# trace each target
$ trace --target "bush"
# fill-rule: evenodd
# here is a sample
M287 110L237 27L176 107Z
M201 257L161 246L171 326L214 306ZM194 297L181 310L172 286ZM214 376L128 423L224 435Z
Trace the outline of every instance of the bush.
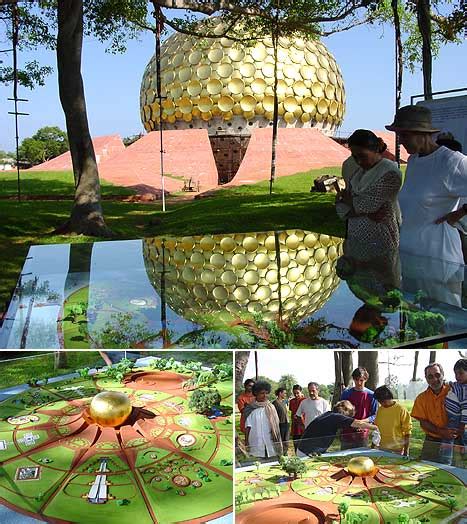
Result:
M288 457L282 456L280 459L280 463L281 469L285 471L289 475L295 478L299 475L304 473L308 470L306 463L297 457Z
M221 401L221 396L218 390L214 388L208 389L199 389L193 392L189 402L189 408L194 410L195 412L203 414L209 413L213 407L219 406Z

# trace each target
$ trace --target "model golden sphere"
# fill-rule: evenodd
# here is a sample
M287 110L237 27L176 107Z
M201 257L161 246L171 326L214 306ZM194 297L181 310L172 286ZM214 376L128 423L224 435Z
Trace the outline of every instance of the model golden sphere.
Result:
M348 471L354 475L362 477L363 476L368 476L374 471L375 467L373 460L368 457L355 457L349 460L347 467Z
M130 399L126 394L114 391L103 391L95 396L92 400L90 406L90 415L94 422L102 426L109 427L116 427L122 424L129 416L132 410Z

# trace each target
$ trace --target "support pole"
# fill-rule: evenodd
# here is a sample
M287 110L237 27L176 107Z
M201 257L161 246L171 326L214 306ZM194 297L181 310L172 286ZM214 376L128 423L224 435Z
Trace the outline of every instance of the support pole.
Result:
M156 76L156 82L159 104L159 123L160 145L160 170L161 176L162 198L162 209L164 213L166 211L165 194L164 158L163 139L162 101L163 99L161 88L161 44L160 40L163 27L162 13L160 7L154 3L153 4L155 8L156 28L156 63L157 67Z
M19 203L21 200L21 189L19 159L19 124L18 115L27 115L27 113L22 113L18 111L18 102L27 102L27 99L22 99L18 98L18 82L19 84L18 73L17 50L19 35L19 27L18 8L16 2L12 6L12 43L13 65L13 98L7 99L14 102L14 111L7 113L15 115L15 134L16 156L17 184L17 198Z

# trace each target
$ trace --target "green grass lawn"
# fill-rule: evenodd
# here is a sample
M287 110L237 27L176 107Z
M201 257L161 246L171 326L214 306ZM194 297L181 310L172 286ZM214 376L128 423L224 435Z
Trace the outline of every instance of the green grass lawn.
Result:
M212 198L172 203L163 214L160 203L144 204L104 201L103 206L106 221L115 234L115 239L130 239L164 235L179 235L215 233L229 233L298 228L340 236L344 235L344 226L335 213L333 194L309 193L313 179L323 173L338 174L340 168L324 168L277 179L273 195L269 195L269 183L265 181L253 185L221 189ZM80 236L53 235L53 231L69 217L72 201L30 201L0 200L0 214L3 218L0 233L0 263L3 270L0 286L0 307L7 303L16 283L29 247L35 244L47 244L96 241L103 239ZM64 190L72 191L72 174L62 181L58 173L41 174L41 179L35 179L36 174L28 173L23 184L31 183L31 191L42 195L46 186L48 194L64 194ZM15 191L12 175L1 175L0 195ZM128 190L109 185L107 189L113 193ZM160 223L153 224L155 218L160 219ZM103 194L106 186L103 182Z
M74 194L74 180L72 171L48 172L20 171L20 180L21 194L26 196L33 195L67 196L72 198ZM4 172L0 174L0 197L13 197L17 195L17 172ZM135 191L101 180L101 190L103 196L116 195L132 195Z

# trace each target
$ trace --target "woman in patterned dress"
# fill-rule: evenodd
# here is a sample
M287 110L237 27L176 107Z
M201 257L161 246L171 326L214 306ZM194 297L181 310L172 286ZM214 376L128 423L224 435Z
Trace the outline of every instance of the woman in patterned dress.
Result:
M336 199L336 210L340 218L347 221L347 241L354 257L361 260L365 260L369 256L374 259L375 253L383 253L397 250L399 243L399 236L400 214L397 199L402 182L402 174L396 163L383 157L383 153L387 148L386 144L370 130L358 129L348 138L348 145L353 155L343 163L342 175L346 183L346 189L338 193Z

